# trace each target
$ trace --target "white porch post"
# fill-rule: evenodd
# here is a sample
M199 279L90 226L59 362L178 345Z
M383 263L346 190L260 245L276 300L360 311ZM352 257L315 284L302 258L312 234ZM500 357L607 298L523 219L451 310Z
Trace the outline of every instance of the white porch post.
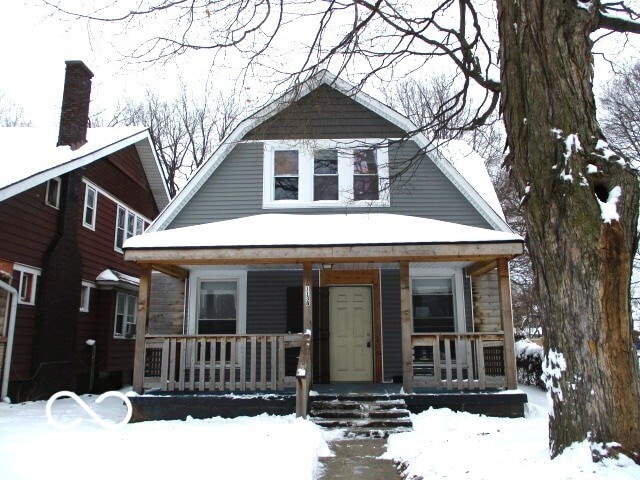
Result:
M312 384L313 380L313 345L314 341L312 331L313 333L313 278L312 263L303 263L303 327L304 333L309 330L312 339L309 348L309 362L308 369L310 373L308 377Z
M144 264L141 266L139 290L135 348L134 362L133 389L137 394L143 394L143 385L145 366L145 340L148 324L148 320L151 273L151 266Z
M411 321L411 297L409 273L409 265L407 261L400 262L401 316L402 361L403 381L403 389L405 393L411 393L413 390L413 353L411 339L412 328Z
M516 363L515 356L514 333L510 284L510 280L508 262L506 258L499 258L497 263L501 319L502 327L504 334L504 350L505 372L507 385L507 389L517 389L517 384Z

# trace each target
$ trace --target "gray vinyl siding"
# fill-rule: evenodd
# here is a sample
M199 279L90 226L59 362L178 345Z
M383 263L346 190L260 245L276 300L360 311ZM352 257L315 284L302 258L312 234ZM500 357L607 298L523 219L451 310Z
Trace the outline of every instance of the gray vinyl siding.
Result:
M403 130L365 107L346 95L326 85L322 85L316 89L271 118L262 123L245 135L244 140L303 139L315 138L320 139L355 138L400 138L406 134Z
M402 377L401 319L400 296L400 279L399 270L382 269L381 272L381 304L383 339L383 361L384 381L393 381L393 377Z
M464 294L465 317L466 325L466 332L473 332L473 310L472 299L471 276L463 276Z
M195 194L173 221L168 228L175 228L265 213L281 213L310 214L378 212L417 216L477 227L490 228L487 222L430 160L422 154L417 156L418 148L413 141L388 148L392 176L410 160L417 158L407 180L400 178L392 183L390 195L391 207L362 208L354 206L304 209L304 208L263 209L263 143L240 143L230 153L214 173Z
M247 277L247 334L263 334L286 333L287 317L287 287L302 287L302 271L249 271Z

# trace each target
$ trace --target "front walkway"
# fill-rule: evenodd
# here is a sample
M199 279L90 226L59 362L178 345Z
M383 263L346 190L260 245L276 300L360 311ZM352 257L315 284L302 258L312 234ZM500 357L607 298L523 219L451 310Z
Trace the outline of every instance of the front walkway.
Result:
M335 456L320 458L321 472L318 480L355 480L359 479L376 480L400 480L401 477L392 460L377 459L386 451L386 439L368 439L357 438L355 439L338 439L330 442L329 445Z

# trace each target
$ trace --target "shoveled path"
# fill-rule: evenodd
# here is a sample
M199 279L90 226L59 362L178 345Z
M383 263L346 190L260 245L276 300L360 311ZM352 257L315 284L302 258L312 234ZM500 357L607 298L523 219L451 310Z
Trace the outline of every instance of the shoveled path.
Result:
M330 442L329 445L335 456L320 459L322 470L318 480L358 479L377 480L400 480L401 477L392 460L381 460L377 458L386 451L386 439L368 439L357 438L353 439L341 439Z

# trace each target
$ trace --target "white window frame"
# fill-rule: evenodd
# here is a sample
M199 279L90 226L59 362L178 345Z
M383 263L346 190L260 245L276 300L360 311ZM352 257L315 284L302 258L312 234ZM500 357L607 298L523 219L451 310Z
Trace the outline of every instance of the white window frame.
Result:
M191 272L189 280L189 316L187 328L187 334L196 334L197 330L197 308L200 283L208 281L235 281L237 284L237 313L236 334L246 334L246 328L247 282L247 271L241 271L199 270Z
M376 207L390 207L389 182L389 166L387 140L379 139L343 139L339 140L310 140L264 141L263 182L263 209L292 208L323 208L335 206ZM338 170L339 196L338 200L313 200L314 172L313 151L326 149L338 149ZM354 200L353 185L354 174L353 169L353 150L373 148L376 152L379 200ZM274 178L275 174L275 150L298 150L299 154L298 177L298 200L275 200Z
M19 272L18 287L18 303L26 305L35 305L38 280L41 274L41 270L40 269L22 264L14 263L14 275ZM31 281L30 289L27 296L23 296L23 290L27 281Z
M455 333L464 333L467 331L466 324L466 319L464 297L464 284L463 279L464 277L462 269L446 268L426 268L418 267L414 268L410 267L410 277L411 295L413 295L413 279L420 279L447 278L452 279L452 283L454 302L454 323ZM411 310L411 327L413 333L414 331L413 304Z
M83 211L83 226L91 230L95 230L97 214L98 189L91 185L87 183L85 190L85 195ZM87 212L87 208L91 208L92 217L90 223L86 222ZM89 191L91 191L94 193L93 198L93 203L91 206L88 201L89 197Z
M45 196L44 200L46 205L59 210L60 199L61 181L60 177L50 178L46 183L46 189ZM57 189L55 201L55 205L49 202L49 195L52 181L57 184Z
M114 324L113 337L116 339L133 339L137 336L134 334L127 334L130 329L129 325L137 325L137 316L138 298L137 294L122 291L118 291L116 294L116 299L114 317ZM123 323L122 324L122 332L118 333L116 329L117 327L118 303L120 298L125 298ZM133 302L134 306L133 311L133 322L128 321L127 308L129 306L129 302Z
M122 245L127 239L145 232L145 223L149 224L150 222L144 217L135 211L117 202L115 226L114 245L114 250L121 253L123 252L122 247L118 245L118 233L119 227L118 221L121 210L123 213L124 224L122 228ZM133 228L129 228L130 224ZM131 224L129 221L131 218Z
M85 313L90 311L90 306L91 288L95 288L95 284L86 281L82 281L81 287L80 302L80 307L79 311Z

